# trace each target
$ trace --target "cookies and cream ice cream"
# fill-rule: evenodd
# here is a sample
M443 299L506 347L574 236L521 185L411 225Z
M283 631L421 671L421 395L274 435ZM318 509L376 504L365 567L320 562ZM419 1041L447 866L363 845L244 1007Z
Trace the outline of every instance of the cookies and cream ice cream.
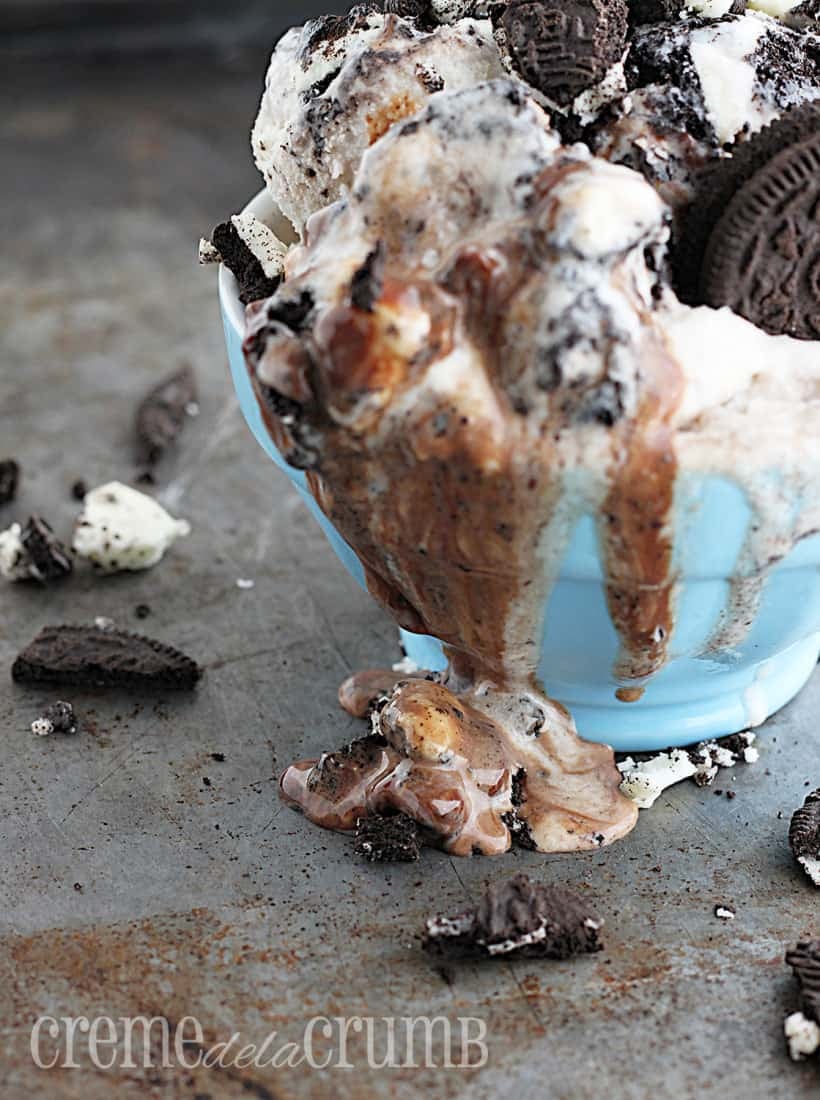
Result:
M281 780L284 797L326 826L352 830L361 816L401 811L454 854L502 852L515 840L544 851L592 848L628 833L636 817L608 748L581 742L568 713L543 695L536 677L545 600L580 516L597 517L608 612L622 644L615 675L636 691L666 665L675 628L675 492L689 473L732 473L759 514L744 551L747 567L728 604L719 644L734 642L749 627L763 571L820 523L820 495L812 490L820 464L820 254L815 214L820 198L820 128L810 103L820 97L820 39L811 28L720 3L617 2L461 4L417 1L388 3L407 17L369 5L288 33L274 52L253 145L270 192L301 238L287 253L277 293L248 307L245 355L266 425L284 457L303 471L318 504L360 558L370 591L405 629L443 640L450 668L439 676L365 674L344 685L340 701L352 714L371 714L372 734L345 749L289 768ZM705 213L693 305L682 304L675 292L675 259L704 177L726 163L736 172L726 209Z

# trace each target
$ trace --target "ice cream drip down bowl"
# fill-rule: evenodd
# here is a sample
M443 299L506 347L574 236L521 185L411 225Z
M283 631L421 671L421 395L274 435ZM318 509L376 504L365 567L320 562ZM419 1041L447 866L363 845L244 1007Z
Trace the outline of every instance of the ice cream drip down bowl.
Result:
M620 638L612 620L599 534L600 516L581 514L563 541L560 563L547 547L543 561L548 572L537 673L547 694L569 709L583 738L611 745L617 751L644 751L689 743L758 726L802 690L820 655L820 533L807 536L762 571L748 552L759 519L742 485L725 474L678 472L670 525L673 535L671 635L665 639L665 664L649 677L627 678L619 673ZM243 355L245 316L233 276L225 267L220 268L219 293L231 372L242 411L251 431L272 461L287 475L326 534L337 555L358 582L366 588L364 569L355 553L319 507L308 486L306 475L288 464L278 450L264 422ZM421 668L440 670L447 665L440 640L402 630L402 642L409 659ZM288 226L264 192L246 208L287 238ZM777 470L770 475L776 490Z

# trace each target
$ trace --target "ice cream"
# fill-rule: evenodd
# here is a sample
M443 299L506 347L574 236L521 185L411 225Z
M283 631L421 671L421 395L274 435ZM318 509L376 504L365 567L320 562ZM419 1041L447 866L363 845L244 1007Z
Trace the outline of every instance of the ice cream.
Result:
M537 681L537 652L548 591L580 516L597 516L609 615L622 643L615 674L640 686L665 666L675 627L675 491L680 478L694 472L730 473L760 513L745 550L749 567L729 602L719 641L737 640L753 618L756 578L820 523L820 495L810 490L820 470L820 376L820 265L803 225L820 179L809 172L820 149L802 115L774 149L751 144L752 136L789 106L819 97L818 37L759 13L725 14L725 5L701 3L646 24L633 17L629 40L625 5L574 1L568 6L419 4L412 19L368 7L288 33L274 53L253 145L269 189L302 238L287 254L277 293L248 307L245 356L268 431L290 464L303 470L318 505L358 555L369 589L404 629L443 640L450 666L442 676L365 674L343 687L342 705L363 716L373 702L371 734L341 751L292 766L281 779L284 797L322 825L349 830L369 814L404 813L453 854L504 852L514 840L545 851L593 848L622 836L635 824L636 806L622 795L611 750L581 741L567 712L544 696ZM788 168L792 219L784 232L771 227L765 202L741 228L731 219L710 224L709 288L734 308L683 305L671 285L669 259L704 163L725 161L744 144L755 153L749 173ZM735 302L731 250L747 230L759 232L766 272L783 268L790 308L776 312L757 283Z
M432 35L420 29L411 21L386 14L365 3L346 16L328 16L288 32L277 46L270 63L260 110L252 133L255 160L280 207L301 233L311 213L337 200L351 184L364 151L396 122L417 113L435 92L469 87L505 73L489 22L463 20L452 26L443 25Z

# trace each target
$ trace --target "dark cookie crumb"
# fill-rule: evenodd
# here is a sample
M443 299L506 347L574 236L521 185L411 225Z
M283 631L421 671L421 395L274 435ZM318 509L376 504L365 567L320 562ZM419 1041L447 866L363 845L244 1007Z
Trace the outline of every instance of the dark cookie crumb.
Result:
M281 278L272 279L267 277L259 260L244 241L231 221L227 221L215 227L211 238L214 246L219 252L223 262L237 280L240 301L245 304L272 296L281 284Z
M394 14L406 19L414 20L420 23L428 19L430 15L430 9L429 0L384 0L384 11L388 14Z
M167 449L176 439L182 430L190 408L196 404L197 398L196 378L192 367L187 364L152 389L140 403L135 418L135 432L137 444L137 463L149 467L159 461Z
M373 815L358 819L354 851L359 855L371 862L416 862L420 857L419 829L416 822L404 813L387 816Z
M792 29L803 31L807 30L820 34L820 0L804 0L804 2L785 14L782 18L786 25Z
M799 981L801 989L801 1009L807 1017L820 1023L820 940L814 940L801 942L787 952L785 958L786 964L792 967L795 976Z
M602 923L582 898L564 887L535 884L523 873L489 888L475 908L452 917L436 917L427 921L423 946L428 950L455 956L507 957L513 955L567 959L577 954L598 952L603 946L599 936Z
M526 795L525 791L526 773L525 769L520 769L512 776L511 791L511 801L513 809L502 815L502 821L510 831L514 845L526 850L536 850L536 844L533 838L529 824L519 813L519 808L524 804Z
M192 691L201 676L201 670L195 662L177 649L146 637L113 629L68 625L44 628L34 640L16 659L12 667L12 678L18 682L36 684L44 682L74 686L109 688L113 687L160 688Z
M226 758L224 752L212 752L210 755L212 759L216 762L224 762Z
M12 459L0 460L0 507L10 503L15 499L19 485L20 475L20 467L16 460Z
M71 485L71 495L73 499L82 502L85 498L88 492L88 487L86 481L82 479L78 479Z
M795 858L809 875L816 885L820 885L820 787L808 795L802 807L796 810L791 820L789 832L789 843Z
M380 241L370 252L361 267L354 273L351 285L351 301L356 308L371 313L382 292L384 265L384 243Z
M56 536L48 523L41 516L31 516L21 535L21 540L31 563L32 575L42 582L47 583L63 578L72 572L73 564L69 552Z
M151 609L149 605L145 604L138 604L135 609L135 614L138 619L143 620L151 615Z
M72 735L77 733L79 726L78 720L71 703L58 701L45 707L38 721L50 727L50 732Z

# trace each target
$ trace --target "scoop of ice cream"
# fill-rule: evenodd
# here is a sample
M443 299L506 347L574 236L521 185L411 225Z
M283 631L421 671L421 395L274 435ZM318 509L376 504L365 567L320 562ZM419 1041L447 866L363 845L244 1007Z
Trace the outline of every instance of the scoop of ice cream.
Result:
M312 386L298 376L306 361L285 318L294 299L309 299L320 361L333 361L333 388L324 389L332 414L350 423L384 407L395 388L423 381L439 394L450 388L460 393L460 402L493 421L496 387L518 411L609 425L636 407L639 349L645 337L642 310L649 310L667 231L663 203L638 174L590 157L582 147L563 152L546 116L517 84L501 81L437 97L419 117L399 125L366 154L349 202L330 209L312 224L313 246L290 253L284 290L251 320L249 345L261 350L254 363L261 382L287 398L301 402ZM368 363L341 363L343 357L363 356L366 342L377 378L364 378ZM412 294L390 287L395 279L419 284ZM363 305L353 321L340 313L350 303ZM415 356L428 363L426 379L414 364ZM357 342L342 329L356 328ZM436 331L446 324L447 338Z
M505 73L489 22L467 19L426 31L413 22L363 4L344 16L328 16L292 30L281 39L271 58L263 97L253 132L253 151L270 193L301 234L310 215L338 199L351 184L365 150L398 121L417 113L437 91L462 89Z

